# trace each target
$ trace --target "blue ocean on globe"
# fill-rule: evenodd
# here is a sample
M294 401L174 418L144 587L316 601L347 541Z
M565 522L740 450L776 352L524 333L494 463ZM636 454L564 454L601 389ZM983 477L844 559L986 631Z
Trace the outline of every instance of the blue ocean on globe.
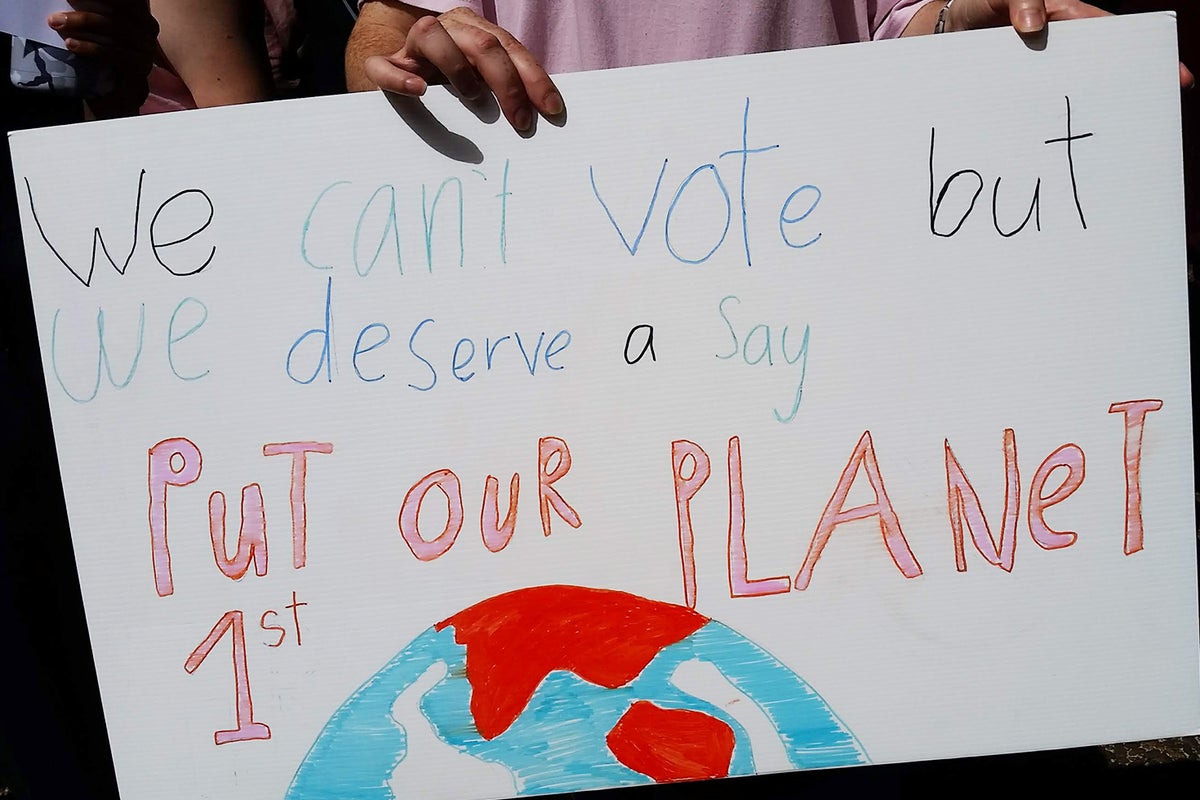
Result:
M655 783L654 770L637 771L643 759L672 766L680 758L670 737L651 738L669 754L638 754L638 761L615 754L610 735L635 704L669 713L699 712L723 723L732 731L732 751L722 773L732 776L782 770L832 767L867 763L867 755L857 739L809 684L765 650L719 622L696 616L695 631L657 650L631 681L611 689L583 679L571 669L551 669L536 687L520 714L500 734L488 738L479 732L470 702L485 665L467 657L470 646L453 624L441 623L420 634L359 688L333 714L300 765L286 794L286 800L390 800L449 783L454 789L443 796L499 797L565 792ZM639 614L660 608L695 614L679 607L608 591L605 596L639 603ZM538 618L511 620L524 639L536 635ZM620 628L614 642L625 642L638 634ZM566 611L556 606L545 611L561 621ZM516 658L546 656L533 647ZM603 608L604 619L613 620L613 608ZM507 643L491 641L486 646L503 648Z

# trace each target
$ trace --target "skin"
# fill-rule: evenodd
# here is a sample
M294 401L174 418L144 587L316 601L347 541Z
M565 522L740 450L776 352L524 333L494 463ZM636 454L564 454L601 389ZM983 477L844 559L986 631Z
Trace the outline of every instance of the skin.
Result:
M503 114L515 130L522 132L531 129L535 112L551 118L561 115L564 109L561 95L539 61L510 33L462 7L437 15L394 0L377 0L364 5L346 50L347 84L351 92L380 88L408 96L420 96L431 82L447 82L465 97L474 99L486 90L494 94Z
M563 112L562 97L536 58L508 32L462 7L439 15L395 0L372 0L364 5L346 50L347 87L352 91L366 91L378 88L401 95L421 96L430 83L448 83L464 97L474 98L485 91L493 94L512 128L522 133L532 129L535 112L553 118ZM1011 25L1022 37L1033 38L1043 35L1047 22L1109 15L1102 10L1079 0L958 0L947 12L947 32ZM944 2L933 2L920 9L905 29L904 36L932 34ZM1180 65L1180 86L1191 87L1195 80L1186 67Z
M1078 0L957 0L946 14L946 32L952 32L1010 25L1023 37L1033 39L1043 34L1047 23L1052 21L1109 16L1107 12ZM904 36L932 34L943 3L932 3L921 9L904 31ZM1195 86L1195 78L1186 66L1180 64L1180 86L1186 90Z
M109 96L89 101L90 109L99 117L135 115L148 94L147 76L160 51L189 89L199 108L271 99L274 92L262 32L261 5L240 0L124 0L70 0L75 11L52 14L47 23L62 36L66 50L109 64L118 71L117 89Z
M114 89L106 96L89 100L90 111L97 117L111 117L135 115L148 93L147 76L153 63L159 26L151 14L146 0L71 0L72 11L55 13L46 22L63 38L63 47L73 53L93 59L112 68L116 77Z
M159 45L166 60L187 86L199 108L261 101L273 98L274 88L263 33L263 10L260 2L247 0L150 0L151 10L161 26Z

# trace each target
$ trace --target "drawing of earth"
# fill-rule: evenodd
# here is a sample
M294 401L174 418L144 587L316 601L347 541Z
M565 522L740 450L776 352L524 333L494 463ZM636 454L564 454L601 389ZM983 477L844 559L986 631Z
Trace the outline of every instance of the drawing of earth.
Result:
M504 797L866 763L866 754L851 732L806 682L764 650L727 627L686 608L615 591L568 586L541 586L514 591L487 599L427 629L350 696L332 716L297 769L286 800L390 800L411 795Z

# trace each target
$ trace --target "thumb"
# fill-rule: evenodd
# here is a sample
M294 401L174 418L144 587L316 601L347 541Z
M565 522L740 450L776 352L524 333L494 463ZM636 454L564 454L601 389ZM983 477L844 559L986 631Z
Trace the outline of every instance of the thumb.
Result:
M1047 14L1044 0L1008 0L1008 6L1010 21L1015 30L1023 36L1037 34L1044 30L1047 22Z

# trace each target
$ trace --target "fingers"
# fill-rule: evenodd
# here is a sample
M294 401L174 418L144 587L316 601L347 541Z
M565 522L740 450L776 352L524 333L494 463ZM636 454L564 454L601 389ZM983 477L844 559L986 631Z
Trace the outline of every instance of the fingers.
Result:
M993 3L1008 2L1010 19L1013 26L1021 35L1026 36L1040 33L1047 21L1111 16L1109 12L1085 2L1058 2L1042 0L988 0ZM1181 89L1190 89L1195 86L1196 78L1187 66L1181 63L1179 67Z
M63 38L66 49L85 56L98 58L118 64L135 63L148 65L152 61L156 44L157 25L147 13L144 20L130 19L116 19L106 14L89 11L72 11L52 14L46 22Z
M494 32L477 23L475 19L464 21L448 17L445 23L438 17L426 16L415 22L406 39L405 54L417 63L426 62L439 73L463 96L472 99L478 97L485 87L495 96L505 117L513 128L522 132L530 129L533 123L532 106L520 74L504 46Z
M72 53L104 64L113 69L115 83L107 96L88 100L97 116L121 116L135 114L147 95L147 75L151 69L157 45L158 25L150 13L146 0L71 0L71 6L76 10L50 14L46 23L63 38L63 47Z
M481 77L495 97L505 117L516 131L525 132L533 128L533 107L526 88L518 70L504 46L494 34L483 30L460 32L460 41L464 39L471 55L471 61Z
M496 35L514 64L524 87L527 96L541 113L551 117L559 116L565 109L561 95L547 72L529 50L504 29L497 28Z
M1024 37L1038 36L1043 32L1048 22L1052 21L1111 16L1109 12L1081 0L959 0L950 9L948 30L968 30L1005 25L1005 20ZM1196 78L1186 65L1179 64L1180 88L1189 89L1195 86Z
M462 96L472 99L487 91L494 95L506 120L518 132L532 131L536 112L555 117L564 111L562 99L549 76L531 53L509 33L464 9L458 9L438 17L428 16L418 19L409 31L404 49L394 56L378 61L370 58L364 66L367 74L383 88L409 95L420 94L425 88L417 83L444 77Z
M369 79L381 89L398 94L415 97L424 94L428 83L415 72L415 68L407 69L400 65L411 60L394 57L370 56L363 64L364 71Z
M159 32L158 23L151 14L146 0L69 0L74 10L50 15L48 22L53 29L59 30L60 25L81 25L88 28L102 28L107 32L132 40L155 39Z
M148 0L68 0L69 5L79 11L95 10L101 13L114 13L125 18L137 13L148 13Z
M69 12L52 15L48 23L63 37L63 48L78 55L99 60L119 68L148 71L153 61L155 37L149 32L137 36L131 29L121 27L108 17L90 12Z
M52 14L48 19L48 25L64 37L85 35L100 36L104 37L110 41L117 27L110 17L98 13L74 11Z
M1045 0L1009 0L1008 4L1009 18L1014 29L1022 36L1032 36L1040 33L1044 30L1047 23L1047 13Z
M428 63L430 76L440 74L462 95L469 98L477 97L482 89L481 80L460 45L436 16L423 16L415 22L409 32L405 43L404 54L414 61L414 67L419 69L422 61Z
M1109 15L1110 13L1088 3L1077 0L983 0L979 3L964 3L960 1L953 8L953 13L959 21L959 29L974 29L1009 24L1023 37L1033 37L1043 33L1048 22Z

